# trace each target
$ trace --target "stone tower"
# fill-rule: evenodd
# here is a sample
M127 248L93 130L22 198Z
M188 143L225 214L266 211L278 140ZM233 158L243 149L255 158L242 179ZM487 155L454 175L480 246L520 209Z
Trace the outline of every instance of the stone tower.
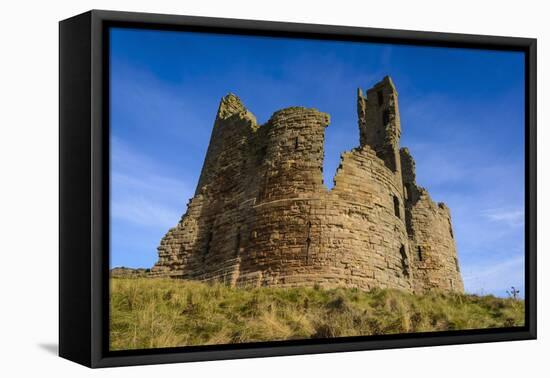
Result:
M436 289L463 292L449 210L445 205L433 203L426 190L416 185L413 159L407 149L399 149L401 131L396 90L391 78L386 77L363 95L359 89L358 98L359 147L344 153L334 179L334 187L330 190L323 184L324 132L330 117L314 109L294 107L275 112L267 123L261 126L236 96L229 94L221 100L204 164L194 197L189 202L187 211L176 226L168 231L158 247L159 259L152 270L154 275L199 280L216 280L232 285L297 286L318 284L325 287L394 288L415 292Z
M399 145L401 130L396 89L390 77L386 76L383 80L367 91L365 98L360 88L358 91L358 118L360 134L360 146L369 145L384 162L388 168L395 172L400 171L399 150Z

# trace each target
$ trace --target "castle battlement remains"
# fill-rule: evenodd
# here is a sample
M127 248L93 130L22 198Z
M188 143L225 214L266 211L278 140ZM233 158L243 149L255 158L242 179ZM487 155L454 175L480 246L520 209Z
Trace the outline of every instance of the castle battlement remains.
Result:
M422 292L433 289L463 292L463 283L460 272L449 209L442 203L434 203L425 189L416 184L415 163L408 149L399 147L401 129L397 92L391 79L386 77L364 94L359 89L357 99L360 146L342 154L340 165L334 178L334 187L329 190L323 182L324 139L330 116L315 109L292 107L275 112L267 123L260 125L235 95L229 94L221 100L196 192L179 223L164 236L158 248L159 260L152 269L152 275L207 281L222 281L231 285L275 286L283 287L319 285L323 287L396 288L414 292Z

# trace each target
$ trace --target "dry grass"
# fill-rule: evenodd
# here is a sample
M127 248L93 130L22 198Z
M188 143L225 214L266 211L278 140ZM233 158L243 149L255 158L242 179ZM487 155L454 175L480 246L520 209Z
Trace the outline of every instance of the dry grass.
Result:
M524 322L524 301L484 296L435 293L418 296L394 290L375 290L368 292L355 289L279 288L230 288L223 285L164 279L138 278L112 278L111 283L111 315L110 342L111 350L117 350L281 340L383 334L523 326Z

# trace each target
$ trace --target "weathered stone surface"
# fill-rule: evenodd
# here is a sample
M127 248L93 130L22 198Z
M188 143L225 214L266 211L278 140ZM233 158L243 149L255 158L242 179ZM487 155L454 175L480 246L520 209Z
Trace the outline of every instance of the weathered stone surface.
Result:
M463 292L449 210L444 204L434 204L426 190L416 186L413 160L407 149L398 148L401 131L396 90L390 78L386 77L367 92L366 98L359 90L358 105L360 146L342 154L340 166L334 179L334 188L329 191L323 182L324 130L330 121L328 115L313 109L294 107L277 111L266 124L258 126L255 118L234 95L230 94L221 101L204 164L194 197L189 202L187 211L178 224L167 232L158 247L159 259L152 269L152 274L188 279L223 281L230 285L275 286L321 285L325 287L394 288L418 292L434 289Z

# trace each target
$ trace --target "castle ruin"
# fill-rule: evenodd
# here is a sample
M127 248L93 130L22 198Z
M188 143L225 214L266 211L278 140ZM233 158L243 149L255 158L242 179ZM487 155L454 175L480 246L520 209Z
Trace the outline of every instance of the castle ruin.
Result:
M179 223L164 236L158 248L159 260L151 270L153 275L205 281L221 281L231 285L277 286L282 287L319 285L323 287L392 288L418 293L433 290L464 292L449 210L443 203L434 203L425 189L416 184L415 163L408 149L399 147L401 129L397 92L391 79L387 76L364 94L358 90L357 102L360 145L343 154L330 191L323 182L324 139L330 116L315 109L292 107L275 112L267 123L260 125L235 95L229 94L221 100L196 192Z

